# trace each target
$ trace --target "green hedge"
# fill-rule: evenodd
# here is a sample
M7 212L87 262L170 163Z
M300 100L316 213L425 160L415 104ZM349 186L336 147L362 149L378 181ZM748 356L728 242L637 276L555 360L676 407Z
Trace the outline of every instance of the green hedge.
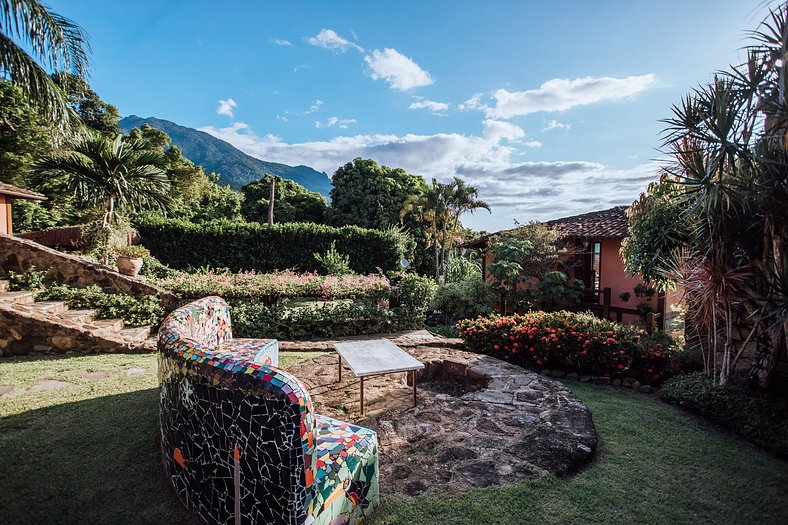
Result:
M108 294L96 285L80 288L64 284L50 284L35 298L40 301L51 300L58 300L67 301L70 309L95 309L97 319L112 319L121 318L127 327L151 326L155 327L159 325L165 313L165 309L156 296L148 296L136 297L126 294Z
M671 403L688 409L716 422L781 457L788 457L788 402L783 399L774 399L762 393L758 393L736 385L724 387L715 386L710 378L699 372L674 377L665 382L659 392L661 398Z
M290 308L279 306L268 306L258 303L231 304L231 317L233 325L233 333L235 337L274 338L284 340L292 340L336 337L378 333L385 333L408 329L420 328L423 319L417 311L406 307L389 309L364 303L342 303Z
M261 272L290 269L302 272L317 271L321 267L314 254L327 252L334 241L339 252L350 256L350 269L361 274L377 273L378 267L385 272L397 270L402 255L395 239L385 232L349 226L339 228L310 223L288 223L275 225L271 228L257 223L218 221L196 224L181 220L152 217L140 217L135 220L135 226L139 231L142 243L162 263L177 269L208 267L225 268L231 271L255 270Z

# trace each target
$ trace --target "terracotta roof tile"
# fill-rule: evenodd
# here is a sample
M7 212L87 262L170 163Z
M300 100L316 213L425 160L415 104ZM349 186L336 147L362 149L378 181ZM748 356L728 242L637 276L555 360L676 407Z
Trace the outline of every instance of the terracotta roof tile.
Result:
M612 208L548 221L543 224L561 229L564 233L565 238L584 239L622 239L630 235L626 211L629 206L617 206ZM485 248L490 237L497 235L515 232L519 228L515 228L485 235L463 245L466 248Z
M26 189L18 187L13 185L0 182L0 194L3 194L18 198L34 200L47 200L45 195Z

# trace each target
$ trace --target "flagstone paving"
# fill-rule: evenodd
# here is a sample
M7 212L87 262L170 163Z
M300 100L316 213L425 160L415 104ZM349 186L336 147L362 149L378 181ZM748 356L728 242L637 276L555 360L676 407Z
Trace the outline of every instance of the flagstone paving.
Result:
M45 380L38 383L27 388L26 391L31 392L50 391L72 386L74 386L74 383L64 381L52 380Z

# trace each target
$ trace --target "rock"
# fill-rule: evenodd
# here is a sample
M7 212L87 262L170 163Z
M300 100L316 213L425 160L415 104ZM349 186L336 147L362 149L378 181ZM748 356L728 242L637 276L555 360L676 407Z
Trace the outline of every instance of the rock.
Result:
M641 385L642 384L638 381L636 381L631 384L632 389L636 390L636 391L640 389Z
M639 387L638 391L642 393L649 394L655 392L655 388L650 385L643 385Z
M554 370L550 372L553 377L560 378L565 377L566 373L562 370Z
M566 379L573 380L577 380L579 379L579 375L577 373L573 372L570 373L566 375Z
M539 420L538 418L530 415L515 415L517 416L512 416L504 420L505 424L512 426L524 428L530 427L536 424Z
M622 379L622 383L627 383L631 384L638 380L637 379L633 377L626 377Z
M606 376L595 376L591 378L591 382L595 384L605 385L609 385L610 383L610 378Z
M123 370L123 374L126 376L135 376L144 374L146 371L146 369L141 367L134 367Z
M521 450L528 450L527 459L531 464L543 469L560 475L565 474L573 470L590 459L593 453L593 448L586 443L578 441L573 434L561 432L545 427L539 427L531 433L528 434L518 446ZM589 416L586 423L589 427L582 431L587 433L596 432ZM595 449L596 443L594 439L593 445Z
M69 382L53 380L45 380L31 386L26 389L29 392L35 392L55 390L66 387L70 386L74 386L74 384Z
M496 464L492 461L479 461L481 462L466 463L456 469L456 472L459 474L474 487L484 487L501 484L501 479L496 469Z
M618 387L620 386L622 382L621 379L617 378L615 379L613 379L611 383L613 387Z
M37 345L33 345L33 350L36 352L48 352L52 350L52 346L48 345L40 344L35 344Z
M441 463L446 463L452 461L460 460L477 459L478 457L478 453L471 449L463 447L455 447L450 447L443 450L437 455L436 460Z
M544 393L541 391L532 390L528 389L529 390L523 390L516 393L515 397L518 402L533 402L538 400L544 397Z
M16 388L12 385L0 385L0 397L12 393L15 389Z
M583 382L587 382L591 381L591 376L587 375L584 375L580 376L580 381Z
M546 369L542 369L544 370L541 370L540 374L544 376L550 376L551 374L550 370Z
M51 341L53 346L61 349L67 349L73 347L73 339L68 336L60 336L56 335L51 337Z

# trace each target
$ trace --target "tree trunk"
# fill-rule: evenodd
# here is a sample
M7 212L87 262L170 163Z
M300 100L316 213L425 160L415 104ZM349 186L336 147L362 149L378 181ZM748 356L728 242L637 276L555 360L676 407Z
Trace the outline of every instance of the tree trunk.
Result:
M436 282L439 281L440 274L439 255L438 235L437 224L433 219L432 227L433 225L433 242L434 246L435 268L435 276Z
M275 192L276 178L272 176L271 184L269 200L268 213L268 226L272 227L274 223L274 208Z

